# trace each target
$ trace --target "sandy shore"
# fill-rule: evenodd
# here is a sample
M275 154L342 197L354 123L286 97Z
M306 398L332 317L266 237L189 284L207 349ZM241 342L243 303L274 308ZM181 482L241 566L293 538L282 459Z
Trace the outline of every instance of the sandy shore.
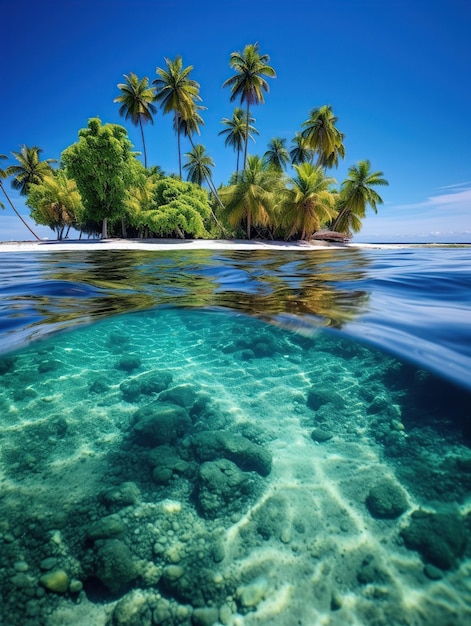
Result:
M107 239L102 240L33 241L15 242L0 242L0 252L7 252L16 251L25 252L29 251L44 252L87 250L143 250L147 251L203 249L210 250L297 250L335 248L342 248L346 245L321 241L301 242L230 240L206 240L148 239L144 240L134 239Z
M308 250L354 248L394 249L416 247L428 247L469 246L469 244L419 243L362 243L356 242L342 243L314 240L310 242L304 241L287 242L283 241L239 240L210 240L198 239L192 240L170 239L126 239L115 238L111 239L92 239L59 241L53 240L0 242L0 252L57 252L86 250L132 250L155 251L182 250L238 250L242 251L259 250Z

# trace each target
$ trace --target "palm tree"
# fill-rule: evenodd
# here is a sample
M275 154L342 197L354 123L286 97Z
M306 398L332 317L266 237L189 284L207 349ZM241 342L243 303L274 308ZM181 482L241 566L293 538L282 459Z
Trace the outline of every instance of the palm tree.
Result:
M369 160L364 160L349 168L348 173L348 177L342 184L338 204L339 213L332 224L332 229L339 232L348 233L353 230L355 232L359 232L361 228L361 221L365 216L367 205L370 205L376 214L377 212L377 205L384 203L379 194L371 187L376 186L386 186L389 184L387 180L383 178L383 171L370 172L371 165Z
M293 166L297 175L290 179L287 188L284 192L281 207L282 222L287 231L287 240L297 234L302 240L309 239L324 224L334 218L336 214L336 193L331 190L331 186L336 182L333 178L326 176L322 168L308 163Z
M182 174L180 139L182 121L187 121L194 117L195 109L195 103L202 100L199 94L200 85L195 81L189 78L193 66L183 67L182 57L177 55L173 61L165 57L167 69L155 68L159 78L152 80L155 87L155 101L159 102L164 114L170 113L174 113L174 127L176 128L178 147L179 169L180 178Z
M41 183L30 186L27 203L32 210L31 216L37 223L45 225L56 231L58 240L68 235L70 228L78 223L83 209L82 200L75 180L68 178L64 170L58 170L57 172L46 175Z
M269 88L268 84L264 76L272 78L276 77L275 71L268 63L270 59L268 55L259 53L259 45L256 43L246 45L243 52L232 52L230 59L230 66L237 73L228 79L223 83L223 87L230 87L232 92L230 100L233 101L237 99L246 104L246 126L244 154L244 159L243 164L245 169L247 161L247 150L249 134L250 111L250 107L264 102L263 91L268 92Z
M268 148L263 157L264 164L269 167L271 167L280 172L287 169L285 168L290 161L289 153L286 148L286 139L278 138L277 137L271 139L268 144Z
M307 146L307 140L297 131L292 141L292 147L289 153L292 165L296 165L307 162L312 163L315 154L313 150Z
M8 177L7 172L0 167L0 187L6 198L11 207L17 216L38 241L40 238L30 227L14 206L3 184L2 180ZM5 159L9 158L6 155L0 154L0 159ZM0 201L0 208L5 208L3 204Z
M257 156L248 156L246 167L238 179L234 179L234 183L228 187L221 189L220 194L226 207L226 215L229 222L232 226L238 226L245 221L247 239L251 238L252 226L265 226L270 225L275 203L275 191L277 183L277 176L275 172L266 168L261 158Z
M214 162L212 158L205 153L206 149L203 145L197 143L191 151L185 154L188 160L188 162L182 167L188 171L187 180L201 186L205 180L211 179L211 168L214 167Z
M153 116L157 111L156 107L152 104L154 97L154 90L149 87L149 80L147 76L140 80L132 71L129 75L124 75L126 82L117 85L121 91L121 95L114 99L114 102L122 104L118 113L126 119L130 119L132 124L140 127L143 146L144 158L144 165L147 169L147 159L143 128L143 124L149 122L153 125Z
M317 165L324 167L337 167L339 157L345 158L345 148L343 144L344 134L339 131L335 125L337 120L330 105L326 105L312 110L308 119L301 126L305 128L300 135L306 140L306 146L318 154Z
M45 176L49 174L53 171L50 164L58 162L54 159L47 159L40 162L39 155L43 150L37 146L29 147L24 144L19 152L12 152L20 165L13 165L8 167L6 171L7 176L13 176L12 185L13 188L20 191L20 195L27 195L29 186L35 184L42 182Z
M248 138L254 140L253 134L259 134L258 130L253 126L251 124L256 120L252 117L250 118L248 126L246 120L246 113L241 107L235 107L232 118L223 118L221 122L227 127L218 133L218 135L225 135L225 147L230 146L237 152L236 171L236 175L238 175L239 169L239 160L240 154Z

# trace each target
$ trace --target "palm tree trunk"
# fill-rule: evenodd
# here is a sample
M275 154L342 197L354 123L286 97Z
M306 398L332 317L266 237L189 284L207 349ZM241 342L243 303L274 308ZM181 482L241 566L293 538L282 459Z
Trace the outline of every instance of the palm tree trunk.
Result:
M348 207L344 207L339 213L332 224L331 229L336 232L336 230L341 220L344 216L344 215L348 213L349 209Z
M144 161L144 166L147 170L147 159L145 142L144 137L143 128L141 118L139 118L139 122L141 133L142 141L143 145Z
M180 127L180 119L181 118L177 117L177 137L178 151L179 171L179 175L181 179L182 177L182 167L181 158L181 154Z
M251 215L250 210L247 215L247 239L250 240L251 228Z
M16 209L13 204L3 185L3 184L0 180L0 186L11 207L15 213L26 227L33 235L39 242L40 238L29 226L23 218Z
M245 145L244 148L244 171L246 168L248 151L249 129L250 111L249 106L249 102L247 102L247 109L246 114L247 112L246 127Z
M240 151L238 148L237 152L236 169L236 182L238 182L239 167L239 163Z
M102 222L102 239L106 239L108 238L107 223L107 218L104 218Z

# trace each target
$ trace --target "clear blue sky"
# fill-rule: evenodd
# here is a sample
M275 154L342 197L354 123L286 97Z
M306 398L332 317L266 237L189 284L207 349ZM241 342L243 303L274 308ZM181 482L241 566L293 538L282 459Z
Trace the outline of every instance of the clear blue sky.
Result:
M471 240L471 0L255 0L133 0L48 0L44 2L7 0L2 5L2 60L0 153L9 154L24 144L43 147L43 157L59 159L62 151L77 140L77 133L91 117L125 125L137 151L141 149L140 132L122 119L113 100L119 93L117 85L129 71L154 80L156 66L164 67L164 57L182 56L184 65L194 65L192 77L201 84L205 121L200 140L216 163L215 182L226 182L235 165L235 154L224 147L220 119L231 116L234 106L222 84L232 73L229 67L230 53L257 41L277 73L264 104L254 109L259 135L250 152L262 155L271 137L285 137L289 142L313 108L329 103L338 117L338 127L345 135L346 159L332 174L342 182L350 165L368 157L374 170L382 170L391 185L380 190L385 202L375 216L371 211L357 240ZM149 164L158 164L168 173L177 171L177 151L171 116L159 114L145 129ZM10 209L0 212L0 240L27 239L31 236ZM16 192L10 192L20 212L28 217L29 211ZM50 228L38 227L41 236L55 237Z

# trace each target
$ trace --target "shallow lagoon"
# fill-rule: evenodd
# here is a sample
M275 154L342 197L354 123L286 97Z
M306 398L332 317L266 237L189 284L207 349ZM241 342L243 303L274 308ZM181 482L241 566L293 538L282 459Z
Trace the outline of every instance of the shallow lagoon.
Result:
M295 253L120 253L14 254L2 256L2 345L9 350L1 357L0 578L5 624L136 624L423 625L468 624L471 617L471 479L469 366L470 358L469 249L335 250Z

